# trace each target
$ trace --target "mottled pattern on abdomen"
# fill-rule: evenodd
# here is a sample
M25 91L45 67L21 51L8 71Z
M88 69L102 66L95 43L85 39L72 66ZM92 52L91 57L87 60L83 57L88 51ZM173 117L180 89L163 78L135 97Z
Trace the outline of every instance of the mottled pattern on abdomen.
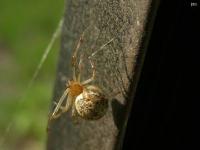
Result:
M75 101L75 106L78 113L81 118L88 120L96 120L104 116L107 111L108 107L108 101L103 94L100 89L94 86L90 86L88 87L83 92L83 93L78 96Z

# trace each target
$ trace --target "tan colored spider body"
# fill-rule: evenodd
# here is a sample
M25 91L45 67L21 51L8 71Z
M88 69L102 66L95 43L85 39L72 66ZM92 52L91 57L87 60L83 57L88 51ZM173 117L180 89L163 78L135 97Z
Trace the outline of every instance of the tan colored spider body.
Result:
M77 63L76 56L81 43L82 42L83 34L82 34L75 49L74 50L71 62L72 62L73 76L73 80L68 81L67 88L59 100L52 114L49 119L50 120L58 118L61 115L65 112L66 112L70 109L72 109L72 116L75 117L79 116L80 117L87 120L95 120L101 118L106 112L108 108L108 101L101 90L101 89L96 86L92 85L88 85L94 80L95 76L95 70L94 65L91 60L92 59L88 58L92 68L92 77L82 82L80 81L82 68L81 69L82 57L80 57L80 59L79 63ZM66 97L66 102L65 106L62 105L65 99ZM79 70L78 72L77 74L77 70Z
M81 83L74 81L69 81L68 85L69 83L69 94L73 97L75 97L79 95L83 92L83 85L82 87Z
M91 85L87 87L86 87L80 95L76 98L75 103L76 109L79 115L83 118L89 120L95 120L100 118L105 115L106 112L108 108L108 101L105 97L102 92L98 87Z

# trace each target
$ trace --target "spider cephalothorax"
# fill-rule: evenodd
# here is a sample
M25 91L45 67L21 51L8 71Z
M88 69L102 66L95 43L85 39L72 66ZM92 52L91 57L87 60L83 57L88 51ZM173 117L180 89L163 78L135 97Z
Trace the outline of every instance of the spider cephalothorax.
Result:
M49 119L51 120L57 118L65 112L67 112L71 107L72 111L72 116L78 116L84 119L89 120L95 120L101 118L106 112L108 108L108 100L104 95L101 89L98 87L94 85L88 85L94 80L95 76L95 68L93 63L91 59L89 57L88 59L91 65L92 69L92 77L84 81L81 81L81 73L82 69L81 65L82 61L82 57L80 57L80 60L78 64L77 62L76 55L82 41L83 35L84 34L82 34L75 49L74 50L72 58L73 79L69 81L68 82L67 87L63 94L56 105L56 106L52 114ZM65 99L66 97L66 103L64 106L62 105ZM77 72L78 69L78 74Z
M82 84L76 81L72 81L74 80L68 82L69 93L72 97L76 97L77 96L83 92L83 86L81 85Z

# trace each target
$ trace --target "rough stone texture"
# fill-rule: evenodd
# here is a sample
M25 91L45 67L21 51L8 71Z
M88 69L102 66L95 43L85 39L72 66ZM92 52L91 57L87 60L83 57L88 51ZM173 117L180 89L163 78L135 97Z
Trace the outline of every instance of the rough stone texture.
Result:
M66 113L52 123L49 130L48 135L47 150L103 150L120 149L123 141L123 138L129 113L131 109L134 94L137 82L141 69L146 47L148 43L149 37L151 31L152 25L159 1L143 0L66 0L65 17L62 34L61 49L57 73L57 77L54 94L53 101L57 101L62 94L65 88L65 82L72 78L72 73L70 60L73 48L76 44L81 34L85 31L84 40L77 57L79 58L82 53L84 58L83 65L82 80L88 79L91 75L91 69L87 57L91 55L92 53L97 52L92 58L95 64L97 77L92 84L96 85L101 88L110 99L109 110L104 117L96 121L91 121L79 120L79 124L75 124L71 117L71 112ZM100 47L106 43L113 38L114 38L112 42L99 51ZM121 92L117 95L112 95L117 91Z

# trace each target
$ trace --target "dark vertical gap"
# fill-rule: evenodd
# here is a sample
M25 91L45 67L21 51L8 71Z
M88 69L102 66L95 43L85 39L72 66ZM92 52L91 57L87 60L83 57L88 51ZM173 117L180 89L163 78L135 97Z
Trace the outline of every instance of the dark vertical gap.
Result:
M200 50L199 42L200 44L200 34L199 30L200 26L199 22L200 18L200 4L196 1L198 6L191 7L191 2L195 3L195 1L188 1L178 0L174 1L162 0L159 7L153 30L139 82L137 89L131 114L128 122L127 129L124 141L123 148L127 150L132 149L136 150L146 148L150 149L155 148L163 149L166 148L180 148L187 147L189 148L199 146L196 136L199 136L197 132L198 130L197 123L199 119L199 111L198 102L200 99L198 92L198 86L197 81L199 77L197 73L200 67L199 63L200 57L198 53Z

